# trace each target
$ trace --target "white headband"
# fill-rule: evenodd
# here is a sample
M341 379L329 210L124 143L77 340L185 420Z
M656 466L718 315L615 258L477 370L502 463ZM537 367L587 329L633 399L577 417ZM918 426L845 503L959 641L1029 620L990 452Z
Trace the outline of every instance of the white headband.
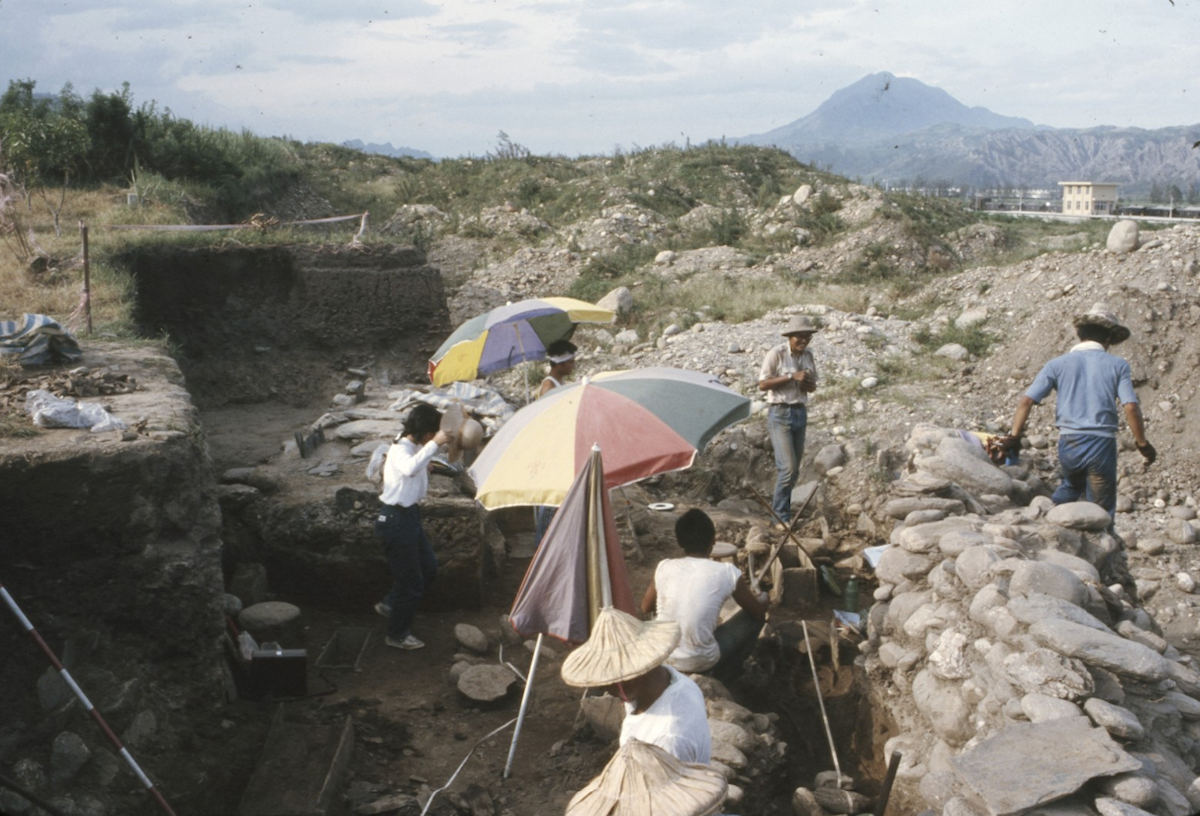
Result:
M553 364L560 364L574 359L574 353L568 351L567 353L558 355L548 355L547 360Z

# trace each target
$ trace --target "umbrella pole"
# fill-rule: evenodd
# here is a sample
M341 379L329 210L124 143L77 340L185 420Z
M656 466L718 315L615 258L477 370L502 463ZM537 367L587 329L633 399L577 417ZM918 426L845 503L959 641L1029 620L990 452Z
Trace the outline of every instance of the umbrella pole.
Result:
M516 335L517 342L519 353L519 357L521 361L525 361L523 343L523 339L518 326L515 322L511 324ZM523 371L521 376L524 386L525 405L531 404L529 383L528 382L527 371Z
M632 515L632 504L628 498L623 486L619 486L618 489L626 505L625 510L625 516L628 528L639 563L644 561L644 554L640 546Z
M599 443L593 443L591 456L598 461L599 467L593 467L590 477L592 482L589 486L590 500L590 522L593 526L598 546L598 560L601 594L601 608L612 607L612 591L608 560L608 549L603 518L603 509L604 495L602 458ZM595 526L598 519L599 525Z
M514 731L502 778L507 779L510 773L527 708L530 697L544 634L539 632L535 645Z

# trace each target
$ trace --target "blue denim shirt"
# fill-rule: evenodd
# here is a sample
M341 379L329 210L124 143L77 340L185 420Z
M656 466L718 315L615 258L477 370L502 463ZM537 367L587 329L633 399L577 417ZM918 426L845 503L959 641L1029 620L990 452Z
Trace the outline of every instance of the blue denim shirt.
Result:
M1123 358L1106 352L1098 342L1084 342L1077 345L1068 353L1052 359L1042 368L1025 394L1039 405L1053 390L1057 390L1056 409L1056 422L1061 434L1089 434L1116 437L1118 428L1117 401L1123 404L1139 402L1132 384L1130 365Z

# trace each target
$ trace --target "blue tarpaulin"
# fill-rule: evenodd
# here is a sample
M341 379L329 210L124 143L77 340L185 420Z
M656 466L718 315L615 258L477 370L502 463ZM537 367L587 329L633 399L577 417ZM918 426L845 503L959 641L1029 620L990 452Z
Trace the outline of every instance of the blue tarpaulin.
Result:
M82 352L75 338L55 320L46 315L25 313L20 321L0 321L0 355L16 355L17 361L23 366L35 366L77 361L82 358Z

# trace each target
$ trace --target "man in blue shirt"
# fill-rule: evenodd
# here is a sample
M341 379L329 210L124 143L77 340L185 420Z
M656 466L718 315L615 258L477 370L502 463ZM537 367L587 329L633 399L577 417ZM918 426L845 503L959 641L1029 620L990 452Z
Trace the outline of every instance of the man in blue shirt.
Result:
M1018 402L1011 429L1012 446L1017 447L1032 406L1040 403L1053 391L1057 391L1055 420L1060 432L1058 450L1062 481L1051 497L1056 505L1082 499L1101 505L1112 515L1116 506L1118 406L1120 402L1139 452L1150 465L1158 454L1146 438L1144 422L1132 383L1130 366L1125 359L1107 352L1109 347L1129 338L1130 332L1103 304L1096 304L1086 313L1076 318L1074 324L1080 342L1067 353L1051 360L1042 369Z

